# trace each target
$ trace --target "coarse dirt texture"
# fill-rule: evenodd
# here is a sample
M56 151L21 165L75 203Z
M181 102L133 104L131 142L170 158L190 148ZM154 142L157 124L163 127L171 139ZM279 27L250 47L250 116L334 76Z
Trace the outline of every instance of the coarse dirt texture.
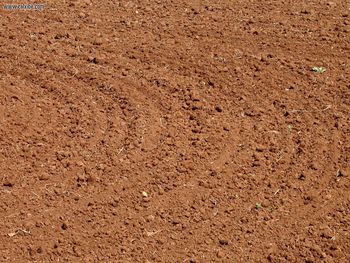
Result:
M63 1L46 1L44 11L0 10L0 262L231 262L350 262L350 1L291 1L224 0L220 1L146 1L69 0ZM314 66L327 68L325 73L311 72Z

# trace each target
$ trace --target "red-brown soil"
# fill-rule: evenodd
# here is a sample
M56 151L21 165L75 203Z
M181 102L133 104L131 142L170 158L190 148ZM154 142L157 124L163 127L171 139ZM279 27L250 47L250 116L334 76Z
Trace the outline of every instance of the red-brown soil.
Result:
M43 11L7 11L1 8L0 63L0 262L309 262L350 262L350 2L345 0L323 1L248 1L244 0L202 1L146 1L68 0L47 2ZM311 72L314 66L327 68L325 73Z

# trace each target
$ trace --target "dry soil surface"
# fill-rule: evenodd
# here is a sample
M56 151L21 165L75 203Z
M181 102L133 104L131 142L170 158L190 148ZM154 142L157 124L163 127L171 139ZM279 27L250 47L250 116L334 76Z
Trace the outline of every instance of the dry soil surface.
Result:
M213 1L155 0L116 1L109 0L46 1L43 11L6 10L2 1L0 20L0 262L172 262L176 263L239 262L350 262L350 2L346 0L325 1L321 0L296 1L220 0ZM313 72L312 67L324 67L326 72Z

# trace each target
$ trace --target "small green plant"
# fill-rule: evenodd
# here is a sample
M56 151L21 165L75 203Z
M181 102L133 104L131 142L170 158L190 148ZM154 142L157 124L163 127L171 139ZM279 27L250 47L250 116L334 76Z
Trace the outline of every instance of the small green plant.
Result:
M322 67L316 67L316 66L312 68L311 71L318 73L324 73L326 70L326 68Z
M261 203L257 203L256 202L255 207L257 210L262 209L262 207Z

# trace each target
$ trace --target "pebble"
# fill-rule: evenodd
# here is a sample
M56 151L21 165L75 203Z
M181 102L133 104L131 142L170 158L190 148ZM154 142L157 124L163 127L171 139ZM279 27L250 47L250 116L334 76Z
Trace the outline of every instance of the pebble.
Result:
M217 252L217 257L219 258L223 258L224 256L224 252L220 250Z

